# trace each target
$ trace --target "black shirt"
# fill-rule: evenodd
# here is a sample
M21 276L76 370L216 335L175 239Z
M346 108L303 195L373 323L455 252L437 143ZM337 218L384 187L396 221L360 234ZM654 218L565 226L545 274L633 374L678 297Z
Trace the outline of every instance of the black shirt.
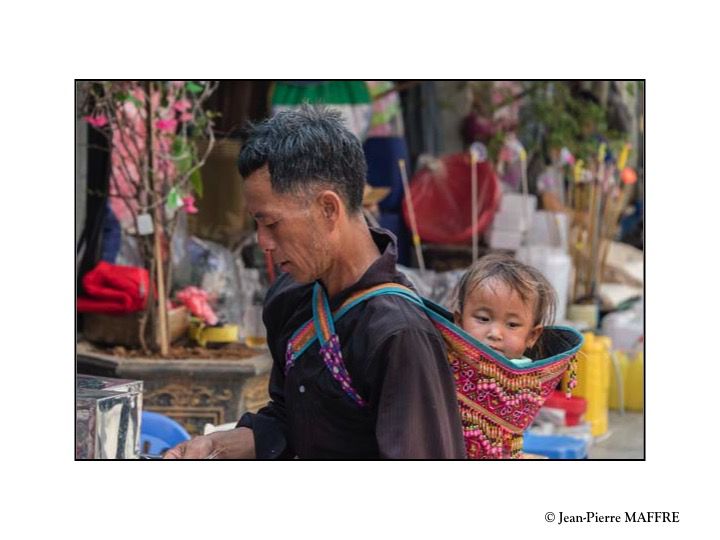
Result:
M358 406L341 388L321 359L317 342L310 346L285 376L284 370L285 352L289 338L301 325L312 318L312 284L298 284L287 274L281 274L266 296L263 316L273 363L269 388L271 402L256 414L246 413L237 425L253 429L257 458L463 458L465 451L454 385L442 337L419 307L407 300L393 295L376 296L354 307L335 324L345 364L355 388L367 403L365 407ZM372 237L382 254L355 284L329 299L330 309L334 311L352 294L380 283L395 282L413 288L407 278L395 268L397 256L393 237L385 230L371 229Z

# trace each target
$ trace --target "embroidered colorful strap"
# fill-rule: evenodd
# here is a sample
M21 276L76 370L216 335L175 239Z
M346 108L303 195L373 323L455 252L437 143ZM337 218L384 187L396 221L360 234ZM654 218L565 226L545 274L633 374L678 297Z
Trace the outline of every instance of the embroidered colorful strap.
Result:
M287 374L297 360L316 340L320 346L320 354L326 366L335 380L340 384L344 392L360 406L365 406L366 402L352 386L352 381L343 361L339 338L336 333L334 322L338 320L358 304L376 296L387 294L400 295L422 306L422 301L411 289L399 284L389 283L383 284L361 291L349 297L335 313L331 312L326 292L320 283L316 282L314 286L312 304L313 318L296 330L288 341L285 360L285 373Z

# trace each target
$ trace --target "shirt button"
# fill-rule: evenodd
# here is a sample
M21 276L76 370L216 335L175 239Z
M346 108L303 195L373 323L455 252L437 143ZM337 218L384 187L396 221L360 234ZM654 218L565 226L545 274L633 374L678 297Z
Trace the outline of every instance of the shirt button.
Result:
M300 385L299 387L299 391L300 393L304 393L305 392L305 388L304 385Z

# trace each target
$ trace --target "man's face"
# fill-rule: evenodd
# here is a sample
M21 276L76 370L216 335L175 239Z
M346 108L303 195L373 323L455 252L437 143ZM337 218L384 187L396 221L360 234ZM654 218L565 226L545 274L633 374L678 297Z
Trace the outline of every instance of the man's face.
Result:
M331 260L326 227L321 218L319 205L314 200L290 193L280 194L272 190L268 168L262 167L250 175L245 181L245 194L248 210L257 223L258 242L261 248L271 254L273 262L280 266L281 271L289 273L296 282L309 283L319 278L326 272Z

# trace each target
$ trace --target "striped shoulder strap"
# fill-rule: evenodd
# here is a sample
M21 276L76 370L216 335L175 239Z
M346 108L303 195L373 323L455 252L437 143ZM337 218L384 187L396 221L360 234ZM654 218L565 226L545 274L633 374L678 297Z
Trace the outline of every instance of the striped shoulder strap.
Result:
M336 332L334 323L358 304L376 296L391 294L401 296L423 307L422 299L409 288L397 283L384 283L356 293L347 299L335 312L331 312L326 292L319 282L315 282L313 290L312 305L313 317L294 332L288 341L285 360L285 373L287 374L301 355L316 341L320 344L320 353L326 366L348 395L360 405L365 405L364 401L352 387L352 382L343 362L339 338Z

